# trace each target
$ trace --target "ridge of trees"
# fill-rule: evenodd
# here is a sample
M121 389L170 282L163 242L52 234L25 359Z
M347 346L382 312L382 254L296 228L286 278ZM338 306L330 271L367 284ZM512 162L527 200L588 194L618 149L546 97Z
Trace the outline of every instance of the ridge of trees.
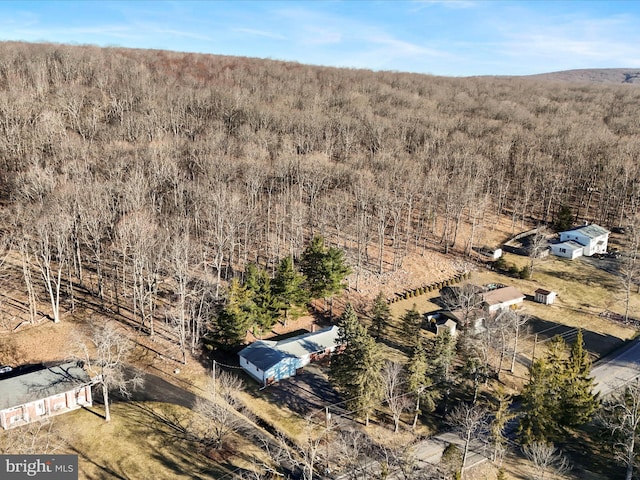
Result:
M496 215L511 215L514 228L531 218L543 223L553 221L561 205L571 205L575 220L588 219L607 225L620 224L640 203L636 109L640 91L622 86L551 85L524 79L448 78L409 74L315 67L283 62L169 52L7 42L0 44L0 202L4 215L3 233L14 237L13 248L22 253L32 321L35 314L36 281L47 293L52 318L57 320L73 305L75 287L87 289L107 309L128 312L153 336L158 315L160 287L180 293L180 311L170 311L171 322L180 323L187 311L201 311L202 298L220 298L221 287L254 262L272 272L284 256L298 257L316 234L323 235L329 248L341 247L354 273L351 286L358 289L363 270L379 273L400 269L407 256L433 248L469 252ZM179 256L176 245L188 237L188 251ZM187 330L198 338L203 326L198 321ZM177 269L191 273L186 289L183 276L170 273ZM463 234L463 222L472 228Z

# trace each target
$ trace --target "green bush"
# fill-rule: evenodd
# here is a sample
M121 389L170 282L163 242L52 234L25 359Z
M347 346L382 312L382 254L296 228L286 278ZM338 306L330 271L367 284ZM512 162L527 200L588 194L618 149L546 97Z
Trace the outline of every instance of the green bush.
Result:
M515 264L511 264L508 269L509 274L515 277L519 277L520 273L520 269Z
M507 264L506 260L504 256L502 256L495 260L494 264L493 264L495 269L499 271L503 271L507 269Z
M522 267L519 272L519 277L522 279L530 279L531 277L531 269L529 265Z

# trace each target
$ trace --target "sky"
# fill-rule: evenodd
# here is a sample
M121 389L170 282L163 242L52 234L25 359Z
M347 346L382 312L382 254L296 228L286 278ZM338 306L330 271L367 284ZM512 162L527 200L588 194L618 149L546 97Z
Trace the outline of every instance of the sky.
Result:
M0 40L146 48L275 59L317 65L411 72L449 76L498 75L524 75L582 68L640 68L640 0L509 1L505 0L421 0L369 1L365 0L213 1L90 0L76 1L19 1L1 0L0 5Z

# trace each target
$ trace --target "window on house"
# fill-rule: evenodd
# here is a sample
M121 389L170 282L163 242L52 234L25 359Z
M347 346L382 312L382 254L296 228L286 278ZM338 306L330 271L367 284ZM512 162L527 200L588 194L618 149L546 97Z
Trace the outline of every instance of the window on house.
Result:
M21 414L17 414L12 416L11 415L9 422L12 425L18 422L23 418Z
M560 252L562 253L566 253L566 249L564 248L560 248Z

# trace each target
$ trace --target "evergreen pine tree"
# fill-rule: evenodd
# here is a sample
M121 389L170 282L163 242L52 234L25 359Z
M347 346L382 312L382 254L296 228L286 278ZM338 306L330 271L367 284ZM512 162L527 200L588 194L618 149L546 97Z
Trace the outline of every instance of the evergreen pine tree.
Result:
M530 380L523 390L522 395L522 414L519 427L519 433L522 443L526 445L538 442L547 442L556 437L557 427L558 402L550 392L548 387L553 382L552 378L555 374L554 369L545 359L539 359L534 361L529 370Z
M326 298L330 297L333 301L333 296L345 287L344 280L350 272L350 268L346 265L343 251L335 247L325 248L324 239L320 236L315 236L303 253L301 258L300 267L307 279L307 288L312 298Z
M557 213L553 226L555 230L559 232L569 230L573 227L573 214L570 207L564 203L560 207Z
M271 329L276 322L279 315L279 306L271 288L271 281L266 271L253 264L248 264L246 271L245 282L244 287L249 295L250 303L249 309L251 316L251 321L253 325L258 327L262 331Z
M366 327L361 325L351 304L347 304L345 311L339 320L338 325L340 329L339 342L345 350L332 358L330 373L330 378L337 389L346 399L347 407L354 411L364 413L367 424L372 410L383 396L383 385L380 373L382 366L382 359L374 339L368 333Z
M327 250L324 261L326 278L326 294L332 296L346 287L344 281L347 276L351 273L351 269L345 263L344 251L338 248L331 247Z
M458 343L458 350L463 361L461 370L462 376L471 383L473 391L473 403L475 404L477 400L481 383L489 378L489 366L483 357L482 348L482 344L474 337L470 336L468 331Z
M217 321L218 330L216 340L221 344L229 346L234 346L242 343L245 339L247 332L252 327L252 316L251 311L252 305L251 296L247 289L241 285L237 279L233 279L229 288L227 303L222 311L218 316Z
M591 367L591 363L588 352L584 349L584 344L582 330L579 329L576 339L573 344L565 368L565 377L566 386L564 390L562 409L562 424L571 427L580 425L588 422L599 408L600 404L598 395L593 393L594 385L594 379L590 375Z
M289 317L289 313L295 304L302 305L308 301L308 294L303 287L305 281L305 277L296 271L293 264L293 260L291 256L287 256L280 261L274 278L271 283L273 294L276 299L278 308L284 311L285 323Z
M406 311L406 313L401 317L403 332L408 344L412 347L420 338L420 331L422 323L422 315L418 312L416 304L414 303L411 309Z
M355 383L357 387L356 394L347 404L351 410L364 413L365 417L365 425L369 425L369 418L372 412L382 399L384 395L384 387L381 372L383 364L383 359L375 341L371 336L367 334L365 329L364 334L354 344L356 351L356 362L354 372Z
M384 333L386 327L391 316L389 306L382 291L381 290L375 298L371 313L372 323L372 335L378 340Z
M325 254L325 250L324 239L320 236L314 236L311 241L302 254L300 261L300 268L306 278L306 286L311 298L320 298L324 296L325 290L325 286L324 269L323 265Z
M437 335L433 344L427 355L428 373L436 384L449 382L450 378L450 374L451 364L456 352L456 346L455 341L449 331L445 331Z
M520 425L520 433L523 443L558 441L566 433L565 429L583 424L591 418L599 406L599 399L592 393L593 379L589 377L590 365L588 354L584 349L582 335L580 331L568 357L566 353L566 345L563 339L558 336L551 340L548 351L544 357L534 362L530 369L530 380L522 392L522 415Z
M515 418L516 414L510 411L511 399L505 392L503 387L500 386L496 391L497 408L490 425L491 439L494 448L493 457L493 461L497 463L501 461L508 439L505 435L504 431L507 424L511 419Z
M407 383L407 389L414 396L416 403L413 427L415 429L418 417L421 412L421 405L425 412L431 412L435 410L436 403L440 396L439 392L433 386L433 382L427 374L428 368L426 352L422 344L419 340L415 345L412 351L405 368Z

